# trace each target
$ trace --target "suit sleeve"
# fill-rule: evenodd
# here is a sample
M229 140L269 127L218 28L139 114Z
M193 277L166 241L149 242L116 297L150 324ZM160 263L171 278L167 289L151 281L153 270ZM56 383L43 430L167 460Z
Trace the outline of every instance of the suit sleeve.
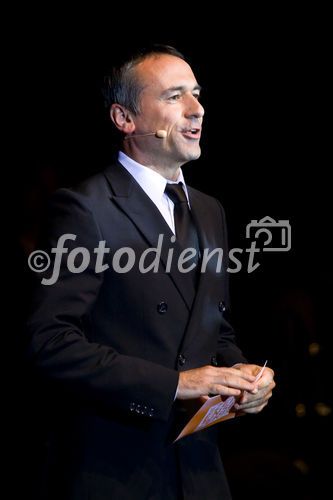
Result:
M45 223L41 244L51 258L51 265L48 271L34 276L36 284L32 300L32 305L27 324L29 355L35 367L59 389L92 405L100 403L112 410L139 413L138 408L150 417L167 421L172 406L178 382L178 372L140 358L122 355L111 347L88 341L83 326L83 319L93 307L103 285L103 273L95 272L94 250L103 239L97 222L85 196L62 188L53 196ZM73 272L68 269L67 258L71 251L80 247L86 249L90 257L89 263L83 272ZM67 253L62 256L58 279L55 284L47 285L41 283L42 279L50 279L57 254L51 252L51 248L55 248L62 234L68 237L64 243ZM75 264L78 269L82 255L76 257ZM74 240L67 235L76 235Z
M221 204L217 201L222 220L222 227L224 247L223 248L223 254L225 257L223 260L223 271L224 277L223 282L224 284L225 310L223 314L221 324L218 341L218 347L216 355L218 366L232 366L239 363L248 363L248 362L237 344L235 331L229 322L226 318L229 314L230 310L229 283L229 278L227 270L228 266L228 239L225 213Z

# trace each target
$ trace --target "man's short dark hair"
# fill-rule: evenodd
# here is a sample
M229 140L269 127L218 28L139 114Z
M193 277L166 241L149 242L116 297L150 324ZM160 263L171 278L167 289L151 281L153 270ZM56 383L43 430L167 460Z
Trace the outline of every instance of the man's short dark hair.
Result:
M116 103L123 106L136 116L140 112L140 95L143 87L135 71L135 67L141 62L147 58L154 55L160 55L165 54L174 56L179 58L185 60L183 54L173 47L168 45L158 44L154 44L150 46L136 51L128 55L120 62L113 67L109 73L104 78L104 86L102 91L105 101L105 107L109 110L112 104Z

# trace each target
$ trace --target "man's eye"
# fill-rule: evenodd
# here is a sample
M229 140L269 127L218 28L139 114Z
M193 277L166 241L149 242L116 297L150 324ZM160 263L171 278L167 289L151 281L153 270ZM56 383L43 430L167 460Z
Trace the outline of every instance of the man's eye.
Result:
M173 94L175 95L171 95L168 99L169 100L177 100L182 96L179 94Z
M199 93L194 93L193 96L195 98L198 100L199 100L201 96L200 95Z

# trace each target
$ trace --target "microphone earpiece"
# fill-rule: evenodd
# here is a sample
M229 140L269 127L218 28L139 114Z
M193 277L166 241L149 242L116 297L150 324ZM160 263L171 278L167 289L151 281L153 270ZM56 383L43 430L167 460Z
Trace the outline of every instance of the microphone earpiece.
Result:
M155 137L162 138L166 138L167 136L167 131L162 129L161 130L157 130L155 135L157 136Z
M162 129L157 131L153 133L140 134L134 135L130 135L125 137L125 140L133 138L147 136L151 135L155 135L158 138L166 138L167 136L167 131Z

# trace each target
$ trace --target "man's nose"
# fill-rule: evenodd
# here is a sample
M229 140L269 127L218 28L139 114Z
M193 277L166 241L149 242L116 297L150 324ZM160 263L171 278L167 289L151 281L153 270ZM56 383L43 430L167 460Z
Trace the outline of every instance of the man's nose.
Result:
M191 94L190 93L187 100L187 104L185 114L186 117L189 117L193 116L197 118L202 118L204 115L205 111L203 107L196 97Z

